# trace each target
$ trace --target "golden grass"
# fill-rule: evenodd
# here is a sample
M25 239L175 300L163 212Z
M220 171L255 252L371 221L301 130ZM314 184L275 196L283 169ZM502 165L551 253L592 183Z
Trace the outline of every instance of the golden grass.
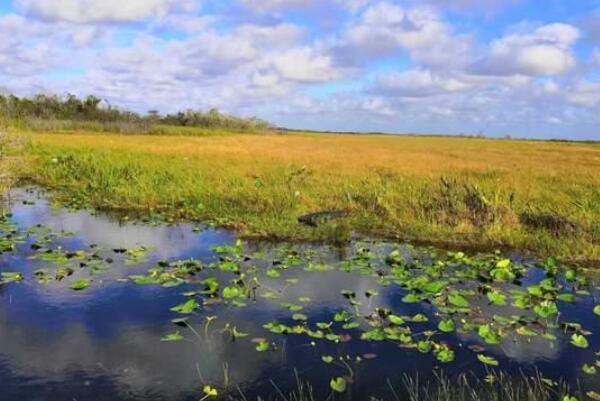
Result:
M212 221L237 227L246 234L292 239L317 239L347 236L350 231L442 244L483 247L510 247L568 259L600 261L600 145L591 144L473 139L469 138L368 136L329 134L239 135L193 137L95 134L33 134L32 153L39 157L29 174L41 184L59 188L59 198L107 209L127 209L145 213L161 213L170 217ZM347 209L353 212L348 220L314 229L298 226L296 219L300 214L324 209Z

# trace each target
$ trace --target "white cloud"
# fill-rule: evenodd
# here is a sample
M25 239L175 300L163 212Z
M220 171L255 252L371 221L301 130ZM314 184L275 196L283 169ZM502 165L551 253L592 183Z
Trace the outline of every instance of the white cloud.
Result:
M510 75L549 76L563 74L573 69L576 65L576 59L571 48L581 35L576 27L566 24L557 23L539 27L532 32L511 34L494 41L490 46L488 54L472 67L474 72L485 75Z
M447 9L464 12L470 14L482 12L485 13L492 13L498 11L498 10L521 2L523 0L484 0L486 1L478 0L426 0L431 4Z
M152 17L164 17L177 7L181 7L182 3L189 7L188 1L166 0L104 0L100 1L94 0L17 0L16 5L25 12L47 20L64 21L75 23L106 22L136 22Z
M341 46L343 52L357 52L359 57L371 58L388 56L397 54L403 50L407 52L413 60L429 66L439 66L460 65L467 63L470 59L471 45L469 37L465 35L455 35L451 27L443 21L442 17L432 9L427 7L421 7L406 9L390 2L380 2L366 9L355 23L351 24L345 33L343 40L345 44Z
M376 91L385 93L389 95L405 97L426 97L438 94L462 91L471 88L470 84L453 77L436 75L427 70L417 69L399 73L388 74L379 78Z
M301 48L299 49L293 49L277 55L274 59L273 64L277 72L285 79L294 81L307 83L316 82L325 82L341 78L343 73L340 69L336 68L332 65L331 57L319 54L309 48Z
M567 96L567 100L571 103L575 105L587 108L591 108L600 105L600 82L581 81L576 83L571 87L569 89Z
M267 13L284 10L306 8L318 4L317 0L237 0L247 9L256 13Z

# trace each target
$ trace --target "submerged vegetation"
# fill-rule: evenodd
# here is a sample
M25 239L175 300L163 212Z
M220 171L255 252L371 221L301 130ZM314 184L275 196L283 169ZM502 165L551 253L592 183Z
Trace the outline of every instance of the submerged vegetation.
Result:
M186 219L237 228L245 236L294 240L322 240L345 241L355 234L412 241L462 249L513 249L580 263L596 264L600 257L600 145L590 144L484 140L480 139L296 134L282 136L241 134L218 137L192 138L73 133L61 135L37 134L33 136L31 169L25 175L43 186L53 189L57 200L66 205L117 211L130 215L168 220Z

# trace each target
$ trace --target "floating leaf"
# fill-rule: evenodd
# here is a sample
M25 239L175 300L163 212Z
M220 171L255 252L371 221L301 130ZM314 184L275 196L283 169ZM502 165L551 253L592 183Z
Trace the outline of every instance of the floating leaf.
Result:
M534 312L539 316L544 319L546 319L552 316L554 316L558 314L558 308L555 302L549 301L544 301L534 307Z
M587 364L584 364L582 367L582 371L587 374L590 375L595 375L597 372L597 370L595 366L591 366Z
M200 306L196 300L195 299L191 299L184 303L183 303L171 308L170 310L181 314L190 314L196 311Z
M396 315L391 314L393 315L388 315L388 317L387 317L391 324L399 326L405 324L405 320L401 317Z
M438 327L439 330L446 333L454 332L455 330L455 322L451 319L447 320L444 320L439 322Z
M161 341L166 342L177 342L183 340L184 338L179 331L174 332L176 333L167 334L165 337L161 338Z
M453 305L459 307L466 307L470 306L470 304L468 300L462 295L458 293L451 293L448 297L448 301Z
M341 393L345 392L347 385L347 383L345 379L341 377L339 377L331 379L330 384L331 389L336 392Z
M267 341L263 340L262 340L258 342L255 348L257 352L265 352L269 350L270 349L270 345Z
M478 360L482 363L489 366L498 367L499 365L499 363L495 358L483 355L484 354L478 354L477 357Z
M488 344L493 345L500 344L502 340L501 336L495 330L494 331L490 325L483 325L479 327L478 333L481 338Z
M492 292L488 292L487 296L490 303L497 306L502 306L506 305L506 296L503 294L499 292L495 291L490 291Z
M294 313L296 314L293 314L292 319L296 321L305 321L309 318L304 314L298 313Z
M573 334L571 338L571 344L575 346L575 347L582 348L584 349L589 347L589 343L587 339L582 335L577 334Z
M593 310L593 311L596 315L600 316L600 305L596 306Z
M323 362L328 363L326 364L331 364L333 362L334 358L331 356L322 356L321 358Z
M600 394L594 391L588 391L586 394L589 398L595 401L600 401Z
M89 287L90 283L91 282L87 279L81 279L76 281L71 284L70 288L76 291L80 291L85 289Z
M236 298L241 296L241 292L239 288L237 287L227 287L223 288L223 298L227 299L231 299Z

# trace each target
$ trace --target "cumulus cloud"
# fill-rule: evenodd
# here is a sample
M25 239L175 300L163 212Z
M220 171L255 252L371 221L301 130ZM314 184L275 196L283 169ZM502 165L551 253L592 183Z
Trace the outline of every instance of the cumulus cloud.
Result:
M331 57L325 55L321 55L308 48L290 50L276 56L273 63L276 70L283 78L300 82L325 82L337 79L342 76L342 71L332 65Z
M169 112L184 108L218 108L238 114L257 115L283 125L329 129L354 129L398 131L477 132L490 128L509 131L506 121L543 127L567 127L584 122L591 127L600 123L600 85L594 75L600 66L599 11L590 10L586 19L566 18L579 24L556 23L535 25L527 20L507 28L498 24L481 36L480 22L456 17L456 12L492 14L520 0L403 0L336 0L328 2L313 0L234 0L234 6L196 8L203 0L104 0L15 0L15 13L0 16L0 79L5 90L27 95L38 91L73 92L82 95L93 93L109 100L113 104L141 111L153 109ZM505 34L486 36L504 27ZM302 13L302 20L288 18Z
M587 108L591 108L600 105L600 82L593 82L584 80L576 83L569 88L567 99L570 103Z
M176 7L180 7L183 2L175 0L105 0L101 1L91 0L17 0L16 4L22 10L27 13L47 20L64 21L75 23L106 22L136 22L152 17L164 17Z
M572 25L556 23L539 27L532 32L511 34L494 41L490 46L488 54L474 65L472 69L475 73L486 75L521 75L534 76L545 75L549 76L561 74L573 69L577 63L571 47L578 39L580 35L579 30Z
M469 60L471 45L468 37L454 34L452 28L444 22L440 14L430 8L422 7L407 9L390 2L380 2L369 7L362 13L357 21L349 26L338 49L341 58L353 60L369 59L376 57L396 55L401 51L407 52L412 59L429 66L462 64Z
M488 13L492 13L509 6L517 4L523 0L487 0L483 1L479 0L426 0L431 4L447 9L468 13L469 14L481 12Z
M472 87L469 83L450 76L438 75L433 74L427 70L420 69L397 73L389 74L379 78L377 84L376 91L395 96L406 97L428 97L436 94L463 91Z
M317 4L317 0L238 0L246 9L258 13L267 13L277 11L295 9L300 9L312 6Z

